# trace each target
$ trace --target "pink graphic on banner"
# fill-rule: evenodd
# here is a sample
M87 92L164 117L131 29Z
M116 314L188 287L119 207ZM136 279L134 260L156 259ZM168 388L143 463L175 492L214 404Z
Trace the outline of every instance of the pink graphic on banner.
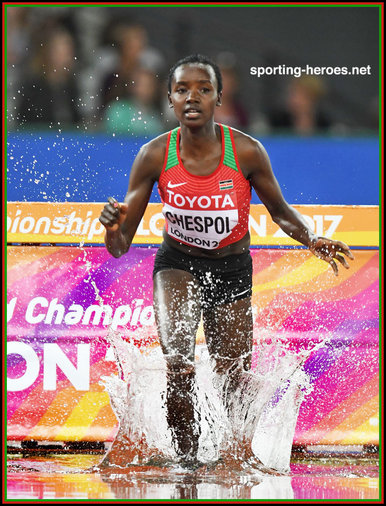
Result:
M116 260L102 247L26 247L8 247L8 439L63 439L71 426L85 426L80 438L87 440L112 440L116 423L106 394L99 383L101 376L118 372L106 338L110 328L135 342L140 347L158 346L152 303L152 269L157 248L132 248L129 253ZM321 442L350 443L377 443L378 403L379 340L378 251L355 251L356 261L337 278L323 267L314 268L307 250L252 250L254 266L254 334L257 353L259 340L280 339L293 351L310 349L319 342L323 345L311 354L304 366L312 381L313 391L301 405L295 436L295 443L302 444ZM87 417L78 406L88 404L90 408Z

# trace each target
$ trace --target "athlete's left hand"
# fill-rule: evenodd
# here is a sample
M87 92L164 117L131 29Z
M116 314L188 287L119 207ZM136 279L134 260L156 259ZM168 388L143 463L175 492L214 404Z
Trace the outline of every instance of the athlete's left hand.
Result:
M335 260L337 260L347 269L349 268L349 264L347 263L346 258L342 255L345 255L352 260L354 260L354 257L349 248L345 243L339 241L335 241L324 237L317 237L315 241L311 244L309 248L312 253L317 257L329 263L331 266L336 276L339 274L337 265Z

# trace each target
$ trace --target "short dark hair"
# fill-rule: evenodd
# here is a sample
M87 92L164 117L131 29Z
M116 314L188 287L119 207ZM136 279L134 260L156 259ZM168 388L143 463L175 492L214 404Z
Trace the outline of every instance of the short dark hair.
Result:
M177 61L169 71L168 80L168 88L169 94L171 91L171 85L174 74L177 68L183 65L197 63L210 66L213 70L215 74L217 82L217 92L220 93L223 87L222 82L222 77L220 69L218 65L212 60L208 57L200 54L192 54Z

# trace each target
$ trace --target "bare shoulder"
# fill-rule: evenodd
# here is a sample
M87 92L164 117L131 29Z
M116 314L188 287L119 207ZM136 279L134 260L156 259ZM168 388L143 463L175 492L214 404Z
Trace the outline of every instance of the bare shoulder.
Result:
M267 159L267 154L264 147L261 142L251 136L236 129L232 129L236 151L241 168L248 173L252 170L254 170L265 163Z
M158 136L142 146L138 153L133 166L139 170L144 171L155 180L158 180L158 178L161 173L165 157L167 144L168 132Z

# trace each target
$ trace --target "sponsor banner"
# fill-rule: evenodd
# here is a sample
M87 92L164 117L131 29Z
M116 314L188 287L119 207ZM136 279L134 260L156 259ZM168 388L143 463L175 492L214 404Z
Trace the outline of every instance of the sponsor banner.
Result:
M27 202L9 202L7 206L7 243L48 243L59 244L71 243L104 244L104 228L98 219L105 203L49 203ZM302 214L313 231L317 234L345 242L351 246L371 246L375 247L379 245L379 206L318 206L298 205L294 207ZM252 204L250 214L251 245L295 245L299 244L284 233L272 220L265 207L260 204ZM150 203L147 208L133 241L134 244L160 244L162 240L162 232L164 225L164 217L162 213L162 204Z
M109 398L100 382L102 377L119 373L114 351L110 343L111 333L118 333L145 352L159 346L152 303L152 270L157 247L134 248L117 260L103 248L64 246L9 246L7 264L7 326L8 330L7 399L7 436L9 440L112 441L117 431L117 421L110 405ZM305 369L312 381L312 390L301 405L294 440L295 444L379 444L379 362L379 252L371 250L357 250L349 270L341 269L338 277L334 276L329 265L317 259L306 250L254 249L252 253L253 262L254 366L259 363L261 344L279 341L297 351L319 343L306 360ZM198 349L204 345L204 333L200 327L197 338Z

